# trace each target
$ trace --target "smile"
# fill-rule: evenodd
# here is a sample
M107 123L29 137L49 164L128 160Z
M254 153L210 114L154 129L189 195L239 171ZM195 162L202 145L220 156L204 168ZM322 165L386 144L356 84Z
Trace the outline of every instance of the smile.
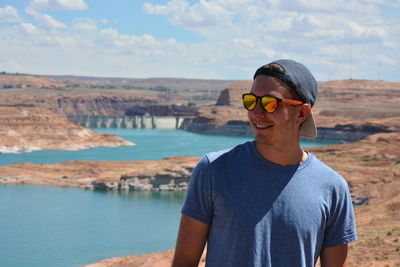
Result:
M254 126L258 129L267 129L273 127L271 126L273 125L269 124L253 123Z

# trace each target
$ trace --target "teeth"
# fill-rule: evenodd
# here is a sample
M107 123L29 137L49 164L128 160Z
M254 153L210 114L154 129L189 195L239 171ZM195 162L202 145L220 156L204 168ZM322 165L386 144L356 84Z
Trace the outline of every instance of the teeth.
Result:
M265 129L271 127L271 125L264 125L256 123L255 122L255 126L258 128Z

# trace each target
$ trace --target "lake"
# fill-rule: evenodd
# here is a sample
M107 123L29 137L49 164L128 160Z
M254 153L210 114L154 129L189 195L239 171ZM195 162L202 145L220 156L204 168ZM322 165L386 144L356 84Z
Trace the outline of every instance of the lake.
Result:
M185 196L185 192L102 192L70 188L32 185L0 185L0 267L19 266L41 267L54 266L79 266L108 258L166 250L174 247L178 228L181 207ZM132 147L98 148L76 151L36 151L31 153L11 154L0 154L0 166L20 162L47 163L61 162L69 160L150 160L179 155L203 156L206 152L228 148L251 139L244 137L229 137L198 134L176 130L93 129L103 133L115 133L125 139L138 144ZM329 144L319 142L303 142L302 145L306 147Z

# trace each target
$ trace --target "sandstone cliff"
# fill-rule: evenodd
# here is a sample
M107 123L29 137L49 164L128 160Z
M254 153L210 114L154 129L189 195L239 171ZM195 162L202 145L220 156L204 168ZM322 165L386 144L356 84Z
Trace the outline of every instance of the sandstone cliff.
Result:
M185 105L186 101L178 98L172 98L168 101L150 92L143 92L143 90L119 90L99 89L93 90L86 88L73 89L67 88L60 88L56 90L49 88L32 88L15 88L8 90L0 90L0 105L7 106L26 106L56 109L58 113L66 115L95 115L112 116L135 115L143 115L147 113L156 116L193 116L197 108L191 106Z
M37 108L33 107L8 107L0 106L0 153L5 153L28 152L36 150L76 150L102 146L105 147L111 147L125 145L134 145L133 143L123 140L115 135L110 134L104 135L76 125L68 121L66 117L50 109Z

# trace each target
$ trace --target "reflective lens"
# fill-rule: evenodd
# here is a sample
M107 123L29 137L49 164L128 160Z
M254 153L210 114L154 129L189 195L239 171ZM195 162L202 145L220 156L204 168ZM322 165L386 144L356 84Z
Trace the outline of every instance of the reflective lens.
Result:
M274 112L276 110L277 106L277 99L273 97L269 96L263 96L261 99L261 103L264 108L267 112Z
M245 108L246 109L250 111L254 110L256 106L258 98L259 99L261 100L261 105L265 111L269 112L273 112L276 110L277 106L277 99L271 96L265 96L259 97L252 94L243 94L242 98L243 100L243 104Z
M255 95L248 94L244 94L243 97L243 104L245 108L246 109L251 111L252 110L255 108L257 101L257 99Z

